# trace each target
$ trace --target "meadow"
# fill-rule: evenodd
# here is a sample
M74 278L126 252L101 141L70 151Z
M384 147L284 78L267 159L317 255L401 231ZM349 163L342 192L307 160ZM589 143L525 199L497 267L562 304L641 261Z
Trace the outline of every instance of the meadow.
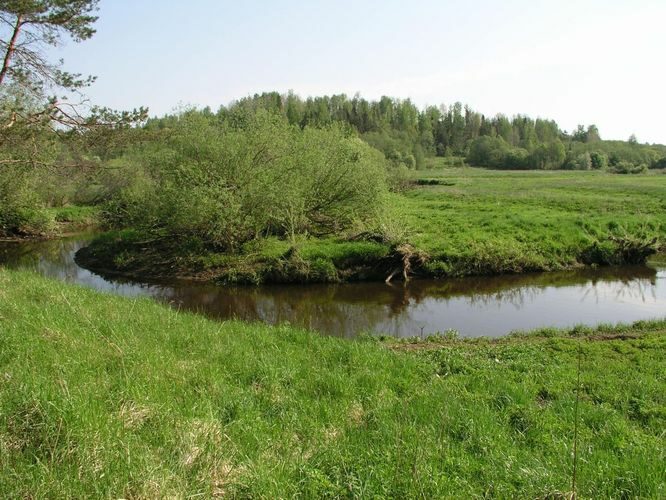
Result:
M328 282L351 280L384 279L395 269L402 267L407 250L412 273L417 276L439 277L562 270L588 265L616 265L642 262L651 254L663 251L666 238L666 175L656 171L640 175L619 175L601 171L503 171L464 167L440 168L410 172L403 190L386 194L381 217L373 224L332 237L297 236L291 240L268 237L248 242L235 254L211 251L195 240L164 238L156 243L141 231L127 230L114 232L102 237L82 255L81 263L89 267L145 277L153 275L182 276L224 282L258 283L267 281Z
M625 259L620 242L663 240L666 236L666 176L659 174L639 176L624 176L595 171L500 171L466 167L418 172L418 179L435 182L431 185L423 184L395 198L395 217L404 221L409 241L416 247L431 255L431 271L450 275L553 270L585 264L621 264Z
M163 1L157 17L151 8L109 16L100 45L92 45L82 74L59 57L82 61L68 47L94 37L99 16L110 12L97 0L16 0L0 2L2 66L0 70L0 239L42 239L94 228L98 239L76 253L75 264L101 274L126 275L141 283L176 277L222 284L339 282L518 273L641 263L666 249L666 145L603 139L596 123L567 130L548 118L484 113L460 102L419 107L417 95L373 100L342 94L301 97L292 91L242 95L273 70L287 71L297 88L329 88L337 81L367 80L357 66L397 72L382 61L395 61L418 40L418 57L403 58L400 74L427 75L444 52L456 55L456 80L473 68L465 55L498 47L503 57L496 95L515 57L524 73L524 39L545 51L539 74L568 78L542 94L556 100L586 99L584 80L619 83L606 67L586 64L586 76L565 47L591 46L573 31L589 37L619 31L599 9L578 9L571 27L556 26L557 12L534 18L532 5L499 14L520 21L513 30L490 9L467 13L474 22L458 22L445 10L429 9L433 38L428 40L428 23L409 23L409 11L357 7L340 37L340 18L321 8L254 12L212 1L203 17L214 24L179 22L183 16ZM621 325L515 333L499 339L459 340L454 333L400 342L365 333L351 342L290 326L213 320L151 301L109 295L0 265L0 498L500 498L666 498L666 318ZM635 115L616 113L602 125L658 138L649 126L659 114L660 95L641 84L643 104ZM655 59L641 36L625 36L631 42L622 61L624 74ZM8 254L62 279L73 277L14 241ZM87 95L98 68L112 94L95 103ZM239 98L217 108L197 108L183 103L227 101L233 88ZM263 41L289 48L293 71ZM64 246L49 248L79 277ZM418 25L418 35L397 37L394 26ZM529 77L510 81L511 89L538 88ZM628 86L624 97L608 88L612 100L628 102L637 90ZM650 10L632 5L627 19L641 20ZM137 67L114 63L113 57L128 63L126 41ZM491 107L522 102L506 95ZM440 30L438 18L464 30ZM132 31L158 43L134 43ZM234 19L221 37L215 24ZM643 21L633 24L648 35L657 36ZM558 40L534 38L534 27ZM595 61L610 56L595 45ZM162 117L170 99L181 103ZM491 78L496 71L473 59ZM576 96L566 90L576 74ZM563 306L551 299L547 305L559 313ZM570 111L562 110L568 124L576 123ZM172 22L180 36L174 48ZM83 283L97 280L80 272Z
M666 496L664 429L666 421L666 321L641 322L630 326L602 326L596 329L544 330L495 340L464 341L441 337L418 342L390 343L374 338L348 342L289 327L214 321L170 309L146 299L127 299L45 279L33 273L0 269L0 494L3 498L84 497L146 498L243 497L508 497L555 498L572 493L574 445L577 449L576 491L581 498L658 498Z

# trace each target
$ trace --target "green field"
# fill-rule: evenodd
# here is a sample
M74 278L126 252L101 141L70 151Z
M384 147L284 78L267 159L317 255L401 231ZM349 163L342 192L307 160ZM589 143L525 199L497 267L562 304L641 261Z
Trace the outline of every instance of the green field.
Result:
M131 300L47 280L32 273L0 270L0 498L105 497L109 498L282 497L500 497L551 498L571 491L576 398L579 393L577 494L582 498L662 498L666 496L664 431L666 414L666 321L643 322L630 327L602 327L598 330L546 331L499 340L457 341L441 339L415 344L385 344L376 340L342 341L291 328L215 321L179 312L145 299ZM577 380L577 362L581 360L580 385Z
M658 237L663 246L666 236L666 175L621 176L600 172L535 171L495 171L468 167L417 172L418 178L439 181L441 185L421 186L395 198L395 216L404 220L410 243L432 256L432 271L447 274L469 274L561 269L587 263L622 263L622 256L612 238L647 240Z
M400 246L408 242L423 260L413 260L413 271L423 276L453 276L559 270L586 265L641 263L647 254L666 249L666 175L658 173L639 175L619 175L593 171L500 171L463 167L412 172L412 185L402 192L389 194L384 212L374 228L350 232L347 236L325 239L300 237L294 242L269 238L251 242L235 255L212 253L196 243L168 238L161 242L146 243L146 237L139 232L127 231L109 234L91 248L87 264L92 267L148 276L152 274L180 275L227 282L298 281L337 281L351 279L384 279L401 261Z

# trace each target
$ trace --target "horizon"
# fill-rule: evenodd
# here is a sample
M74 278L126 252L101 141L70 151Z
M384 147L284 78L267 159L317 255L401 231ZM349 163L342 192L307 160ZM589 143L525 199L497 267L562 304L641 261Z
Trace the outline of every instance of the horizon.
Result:
M666 15L666 4L651 0L577 3L565 2L554 7L542 1L528 2L517 0L500 6L484 0L468 6L456 1L440 2L425 0L405 6L396 1L333 2L329 0L305 7L292 0L276 5L262 0L243 5L207 0L197 0L186 5L163 5L157 13L152 5L101 0L96 36L80 44L68 41L65 47L51 50L54 56L65 60L65 69L98 76L97 82L85 93L96 104L124 110L147 105L151 116L162 116L184 106L219 108L236 100L262 92L295 93L303 98L334 94L359 95L371 101L384 96L410 100L419 107L460 102L487 116L518 115L555 120L563 131L571 132L579 125L596 124L603 140L626 140L634 133L640 143L666 143L666 129L659 124L666 107L658 84L666 78L666 68L655 63L660 59L659 23Z

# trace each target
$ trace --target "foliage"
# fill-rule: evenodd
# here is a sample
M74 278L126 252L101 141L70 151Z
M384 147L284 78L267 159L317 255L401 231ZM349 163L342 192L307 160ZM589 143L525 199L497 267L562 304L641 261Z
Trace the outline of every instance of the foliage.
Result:
M119 135L131 125L141 121L148 111L143 109L123 113L88 105L80 92L93 82L94 78L66 72L60 65L48 61L45 46L61 46L66 37L79 42L93 37L97 0L13 0L0 3L0 21L4 27L0 44L3 56L0 71L0 235L44 233L53 222L44 208L55 205L97 201L99 188L89 189L100 167L87 150L76 149L79 136L94 129L103 129L102 135Z
M80 91L94 82L95 77L71 73L62 70L61 65L50 62L46 56L44 46L62 46L65 37L80 42L91 38L95 33L94 24L98 18L92 14L97 10L98 0L13 0L0 3L0 21L8 30L6 40L0 40L0 47L4 54L0 75L0 85L3 101L12 96L11 107L3 106L1 131L10 128L19 122L40 130L48 129L55 123L62 127L75 128L96 126L113 127L141 121L146 115L146 109L118 113L106 108L85 106ZM68 96L54 96L55 93L68 94ZM88 116L84 115L81 108L86 108ZM71 100L78 95L80 102Z
M586 152L576 155L570 152L567 156L564 164L564 168L570 170L588 170L592 169L592 157L590 153ZM599 160L598 156L596 160Z
M202 113L191 111L178 117L160 143L150 143L133 151L127 160L137 165L134 182L123 189L107 208L107 220L115 226L132 225L160 234L194 236L216 248L235 251L246 241L269 235L277 235L294 239L297 234L325 235L340 232L358 220L366 220L377 214L386 188L386 173L381 155L339 126L332 125L319 129L294 127L278 116L263 111L243 116L240 122L219 123Z
M42 201L37 192L37 185L39 180L35 163L46 163L57 155L57 146L48 136L40 135L33 135L31 130L23 124L18 124L0 133L0 153L3 157L0 161L0 235L6 234L29 233L41 233L46 229L47 223L39 212L43 205Z
M642 145L635 141L603 141L596 125L580 126L571 134L562 131L555 121L517 115L510 118L501 114L490 118L459 103L448 106L419 108L410 101L384 97L376 101L368 101L357 95L351 98L343 94L302 99L292 93L284 95L272 92L247 97L220 109L217 115L223 118L242 110L266 109L281 114L293 124L301 126L319 126L336 122L342 122L354 128L364 140L384 153L387 159L395 165L402 164L411 167L411 155L417 168L423 168L428 157L466 156L471 165L507 169L587 169L585 153L611 156L616 155L618 159L651 166L666 153L666 147ZM603 161L593 162L590 168L606 168Z
M655 161L652 166L651 168L660 169L666 169L666 156L665 156L660 159Z
M598 170L602 170L608 167L608 157L603 153L597 151L593 151L589 153L590 157L590 165L592 169Z
M613 164L610 168L610 172L620 174L636 174L645 173L647 170L647 165L643 164L636 165L630 162L621 160Z
M49 232L52 226L51 222L47 216L39 210L40 206L40 201L34 190L34 180L28 171L21 165L7 165L0 170L0 235L9 234L35 235Z
M472 142L467 157L467 161L475 165L484 165L495 168L501 168L505 166L505 158L508 152L509 147L501 137L497 137L483 136Z
M45 58L42 49L43 45L57 46L62 44L62 37L65 35L77 42L91 38L95 32L93 26L97 19L92 13L96 10L98 0L13 0L3 2L0 6L0 19L5 26L9 26L9 38L0 44L4 52L3 65L0 71L0 85L15 85L37 100L43 100L51 87L58 87L68 91L80 89L92 82L93 78L81 79L81 75L64 72ZM61 109L57 112L63 120L68 120L68 113ZM17 108L16 113L21 114L21 109Z
M571 143L571 150L577 154L588 152L592 155L596 154L607 158L607 165L611 167L622 161L629 163L635 166L644 164L649 166L655 164L660 157L664 154L663 147L659 146L651 146L636 144L620 141L600 141L592 144L576 143ZM602 165L601 169L606 166Z
M1 132L0 151L0 235L17 236L44 235L53 229L53 221L49 209L55 207L66 207L74 205L93 205L108 200L111 195L127 184L131 176L123 165L112 159L102 162L99 158L83 152L86 148L81 148L79 135L58 134L36 129L31 125L17 122L14 126Z
M470 164L474 165L500 169L509 169L516 170L533 168L542 169L552 169L561 168L565 155L564 145L558 140L547 143L539 143L531 152L523 148L512 147L501 137L482 136L471 142L467 159Z

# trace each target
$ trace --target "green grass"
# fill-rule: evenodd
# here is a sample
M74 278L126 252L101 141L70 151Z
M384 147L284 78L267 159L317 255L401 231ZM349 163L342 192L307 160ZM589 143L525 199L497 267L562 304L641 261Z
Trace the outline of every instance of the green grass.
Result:
M393 213L407 229L409 242L431 256L430 268L433 273L451 275L554 270L589 263L621 263L618 246L610 239L628 237L646 240L657 236L663 244L666 240L666 175L620 176L599 172L535 171L513 172L468 168L416 172L417 178L441 180L442 185L420 186L394 198Z
M272 237L247 244L240 255L225 255L198 248L187 248L182 239L169 239L172 246L152 254L146 252L146 246L108 245L115 235L96 247L102 261L113 262L115 255L121 253L131 258L123 260L125 272L162 272L230 282L297 281L338 281L348 279L384 279L400 262L400 256L392 254L397 244L407 242L428 256L428 262L418 270L424 276L455 276L561 270L584 265L636 263L644 258L642 251L636 254L626 250L657 240L650 249L666 251L666 175L656 173L634 176L620 176L603 172L539 171L499 171L465 167L413 171L412 176L417 184L403 193L390 194L380 229L392 244L369 241L351 241L344 237L322 239L300 238L296 245ZM166 257L160 267L152 264Z
M85 227L93 225L98 222L99 214L99 208L92 206L85 206L69 205L69 206L50 208L45 210L56 222L69 227Z
M348 341L322 337L290 327L213 321L167 308L146 299L132 300L46 280L32 273L0 270L0 498L184 497L223 495L234 497L512 497L537 498L570 491L578 351L582 352L580 407L578 494L584 498L663 498L666 494L664 473L666 404L666 321L599 330L549 331L497 341L452 341L388 346L378 341Z
M424 169L436 169L443 168L460 167L465 165L465 157L441 157L435 156L433 157L426 157L424 160Z

